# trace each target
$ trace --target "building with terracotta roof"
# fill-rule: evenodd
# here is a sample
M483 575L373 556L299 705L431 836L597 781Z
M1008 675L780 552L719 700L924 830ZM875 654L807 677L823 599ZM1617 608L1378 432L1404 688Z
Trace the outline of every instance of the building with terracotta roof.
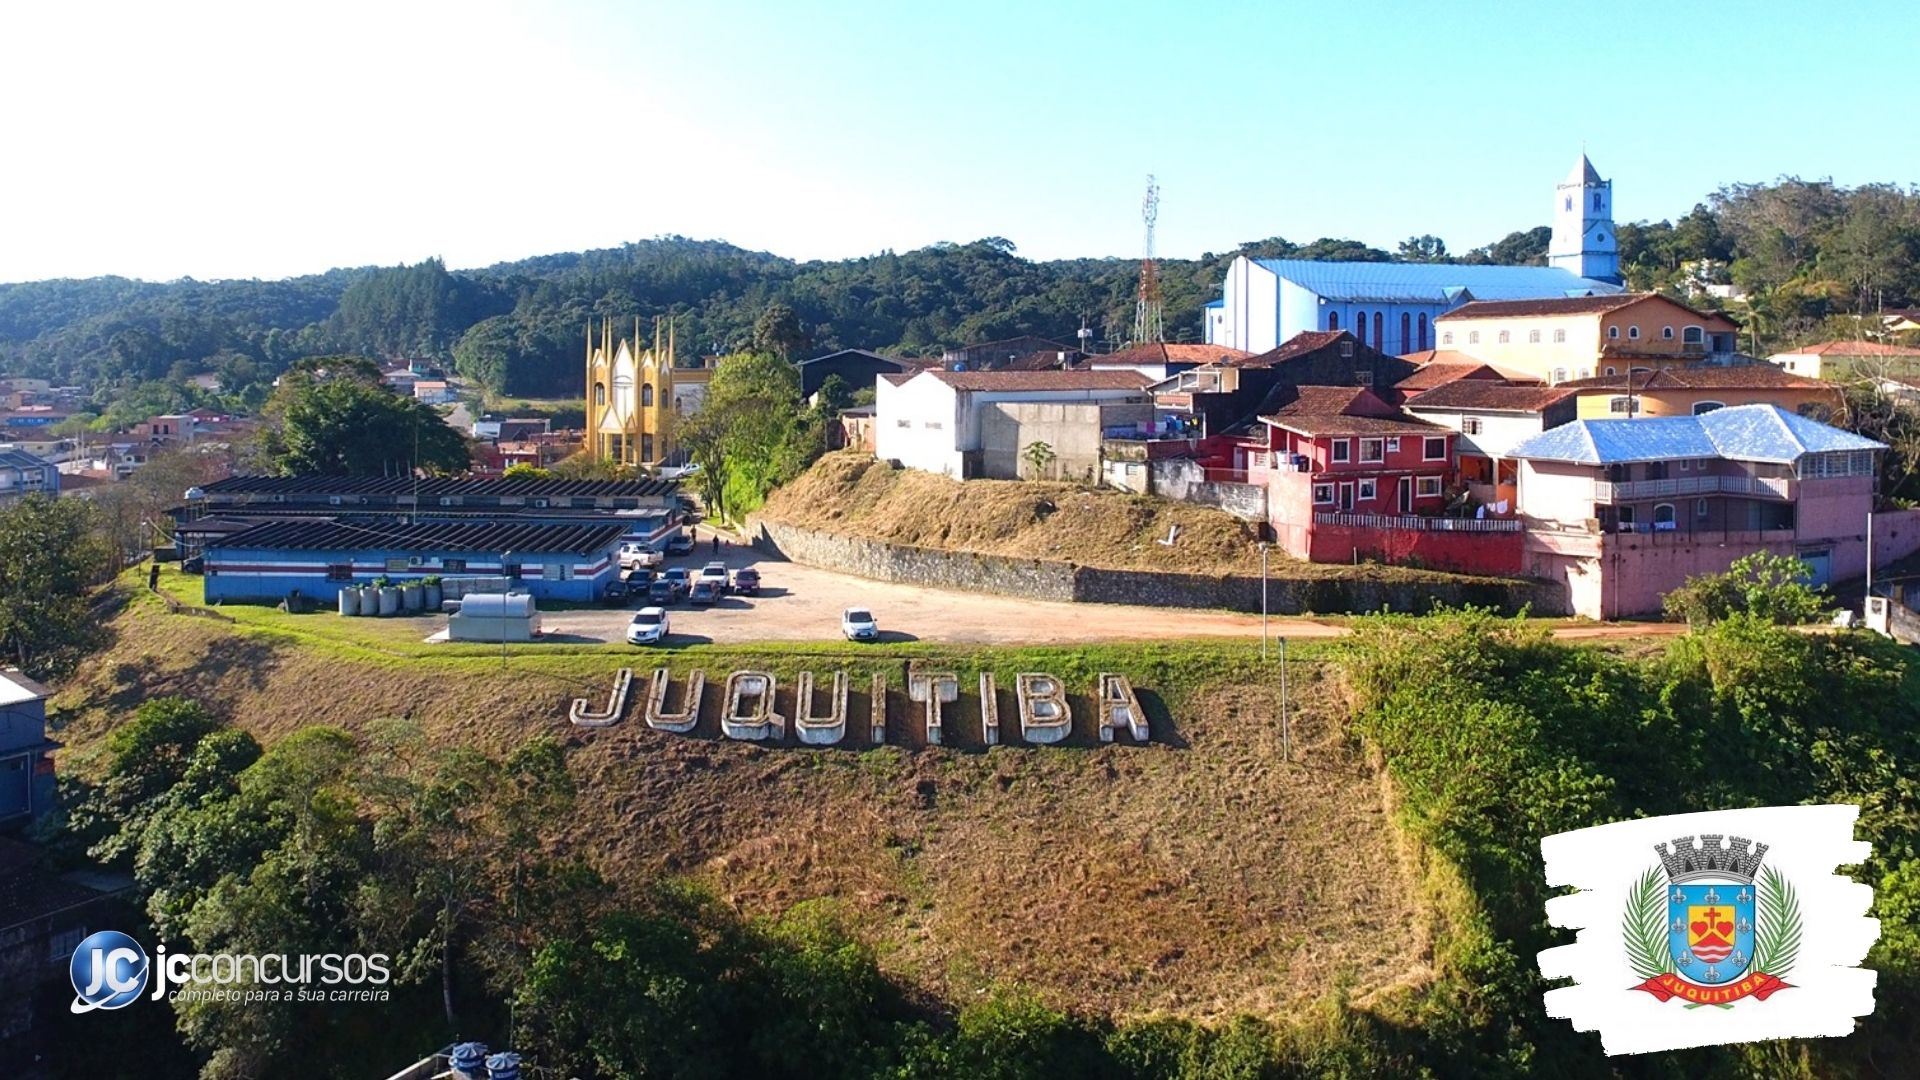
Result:
M1920 348L1870 341L1829 341L1772 354L1766 360L1794 374L1811 378L1844 379L1859 375L1875 377L1887 376L1908 378L1920 376Z
M1642 369L1696 364L1736 353L1738 326L1724 315L1694 309L1658 293L1470 302L1436 320L1440 347L1553 383Z
M1610 182L1601 180L1583 154L1566 181L1556 187L1553 238L1548 266L1482 266L1446 263L1346 262L1238 257L1227 267L1219 309L1206 309L1207 341L1260 353L1307 330L1351 330L1360 342L1396 355L1433 348L1433 321L1469 301L1535 299L1619 292Z
M1804 415L1841 406L1841 389L1828 381L1797 375L1771 364L1757 363L1744 365L1680 367L1574 380L1559 385L1578 394L1578 419L1598 419L1697 415L1725 407L1752 404L1773 404Z
M1017 360L1035 353L1052 353L1065 365L1064 354L1080 355L1077 348L1030 334L1017 337L968 345L946 350L941 357L942 366L955 370L999 370Z
M1511 447L1532 436L1576 419L1576 393L1570 389L1537 384L1517 384L1494 378L1475 377L1455 379L1407 397L1402 407L1411 415L1456 431L1454 467L1473 500L1498 516L1510 515L1516 498L1517 464L1506 456Z
M1220 357L1208 364L1173 373L1152 385L1156 424L1147 437L1204 439L1252 422L1261 410L1274 411L1281 403L1264 404L1273 393L1304 385L1386 387L1413 373L1413 364L1362 345L1346 331L1309 331L1298 335L1281 346L1258 355L1212 346L1188 347L1214 350Z
M1101 469L1101 438L1108 429L1140 430L1151 424L1153 412L1148 376L1130 370L978 371L927 370L909 376L883 375L876 382L874 445L876 456L909 467L959 478L1017 478L1035 472L1027 448L1044 442L1051 455L1039 470L1049 477L1096 477Z

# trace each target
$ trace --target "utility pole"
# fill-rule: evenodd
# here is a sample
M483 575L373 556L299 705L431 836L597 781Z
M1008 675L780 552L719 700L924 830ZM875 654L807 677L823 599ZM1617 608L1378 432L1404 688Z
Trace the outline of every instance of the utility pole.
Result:
M1281 705L1283 752L1283 759L1290 761L1290 713L1289 706L1286 649L1287 640L1284 636L1279 639L1279 653L1281 673Z
M1259 545L1261 565L1261 616L1262 620L1261 657L1263 663L1267 660L1268 637L1268 542L1262 541Z

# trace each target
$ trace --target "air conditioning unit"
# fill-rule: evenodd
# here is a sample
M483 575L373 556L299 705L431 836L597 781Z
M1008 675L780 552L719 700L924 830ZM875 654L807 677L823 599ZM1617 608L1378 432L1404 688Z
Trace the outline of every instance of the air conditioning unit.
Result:
M275 503L285 503L285 494L274 494L271 500Z
M338 506L342 504L342 496L334 495L328 497L329 505Z
M411 567L417 567L423 565L426 561L422 556L408 556L408 565Z

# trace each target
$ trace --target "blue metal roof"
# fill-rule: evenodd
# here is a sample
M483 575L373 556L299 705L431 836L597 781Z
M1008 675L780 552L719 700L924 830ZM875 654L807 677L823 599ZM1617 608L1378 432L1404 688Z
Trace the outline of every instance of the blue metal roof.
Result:
M1621 286L1578 276L1567 270L1545 267L1486 266L1258 259L1255 264L1330 301L1425 303L1453 305L1467 299L1494 300L1536 299L1622 292Z
M1224 306L1224 298L1210 301L1203 305L1204 308L1216 308Z
M1803 417L1772 404L1758 404L1718 409L1699 416L1633 419L1581 420L1555 427L1522 441L1506 453L1510 458L1598 465L1705 457L1788 464L1811 452L1886 450L1885 444Z

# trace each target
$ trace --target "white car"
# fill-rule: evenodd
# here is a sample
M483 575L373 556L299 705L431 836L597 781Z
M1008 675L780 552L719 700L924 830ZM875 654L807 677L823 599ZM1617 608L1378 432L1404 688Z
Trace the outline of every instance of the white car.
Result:
M662 607L650 606L641 609L634 615L627 628L626 639L631 645L661 644L671 631L669 616Z
M877 641L879 634L877 621L869 609L862 608L849 608L844 610L841 622L842 633L848 639L854 641Z
M658 567L663 562L663 554L644 541L623 541L617 553L621 570Z
M716 561L707 563L695 576L694 581L709 581L713 582L718 594L724 595L731 590L729 571L723 562Z

